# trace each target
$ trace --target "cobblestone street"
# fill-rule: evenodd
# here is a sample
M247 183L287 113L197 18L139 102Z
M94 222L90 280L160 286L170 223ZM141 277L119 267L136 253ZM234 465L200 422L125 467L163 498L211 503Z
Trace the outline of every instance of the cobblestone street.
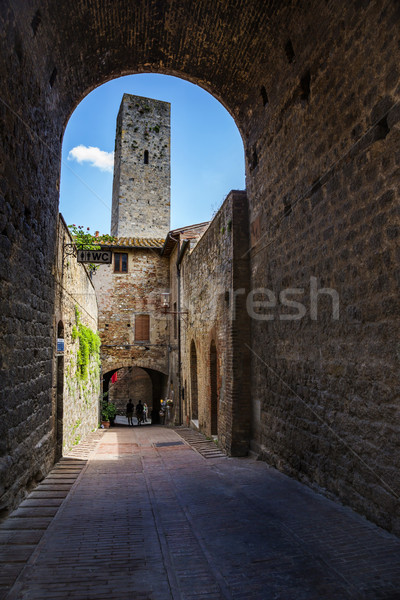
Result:
M349 510L326 499L261 462L250 459L231 459L190 443L193 439L188 431L149 426L140 428L117 427L92 434L91 439L63 459L22 505L0 526L0 599L18 599L141 600L197 599L306 600L380 599L393 600L400 598L400 541Z

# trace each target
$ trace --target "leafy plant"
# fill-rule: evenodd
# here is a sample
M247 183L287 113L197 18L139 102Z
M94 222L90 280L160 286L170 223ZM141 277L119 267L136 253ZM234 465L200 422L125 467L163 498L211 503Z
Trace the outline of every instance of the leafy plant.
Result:
M85 228L74 224L67 226L73 238L73 240L78 250L100 250L102 245L106 245L115 242L116 238L108 234L94 235L90 233L90 227ZM87 266L90 272L93 272L97 270L98 266L90 263Z
M115 404L111 403L103 403L102 412L102 420L105 421L109 421L115 419L117 412L117 410Z
M72 339L74 340L79 339L79 348L77 354L77 378L81 380L86 380L88 377L88 369L91 359L99 363L100 340L99 335L81 323L79 310L76 305L75 310L76 323L72 330Z

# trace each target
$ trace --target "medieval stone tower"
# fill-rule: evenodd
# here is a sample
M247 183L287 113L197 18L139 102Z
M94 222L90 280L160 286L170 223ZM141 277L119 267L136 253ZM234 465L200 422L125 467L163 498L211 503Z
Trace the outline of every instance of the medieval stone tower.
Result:
M128 94L124 94L117 119L115 150L112 207L111 234L117 237L164 238L170 229L170 103Z

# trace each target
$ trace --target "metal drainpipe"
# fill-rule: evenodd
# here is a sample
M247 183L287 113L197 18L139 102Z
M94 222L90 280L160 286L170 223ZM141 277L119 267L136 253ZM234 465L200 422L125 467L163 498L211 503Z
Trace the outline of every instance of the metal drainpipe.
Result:
M177 270L177 307L178 339L178 391L179 413L179 424L182 424L182 388L181 365L181 296L181 278L180 267L185 251L189 244L188 240L183 240L182 245L179 244L178 249L178 255L176 264Z

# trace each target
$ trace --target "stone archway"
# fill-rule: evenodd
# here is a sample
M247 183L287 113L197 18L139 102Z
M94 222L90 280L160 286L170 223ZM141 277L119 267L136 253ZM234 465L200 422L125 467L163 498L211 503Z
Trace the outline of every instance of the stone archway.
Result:
M3 0L0 15L0 76L3 83L1 98L0 173L1 292L2 317L8 326L1 340L3 407L8 418L8 398L15 397L11 427L6 429L3 454L12 453L12 467L0 473L6 484L0 506L10 507L32 475L32 464L49 470L56 452L50 421L51 406L54 288L53 274L62 134L70 114L89 90L112 78L128 73L153 72L177 75L200 85L220 100L234 118L245 144L251 236L250 256L253 288L309 289L310 276L322 278L324 288L335 288L343 302L340 322L332 324L321 299L318 318L300 321L254 319L251 325L251 371L254 449L287 471L329 490L387 528L397 526L391 510L383 510L381 499L388 491L382 484L398 455L395 435L386 438L384 449L379 442L392 421L391 408L397 387L396 323L398 290L396 276L398 233L395 222L399 188L395 159L398 147L398 68L400 52L394 32L400 20L396 2L290 1L265 3L254 0L198 0L194 11L192 0L91 2L43 0L38 8L26 0ZM357 428L343 403L344 395L355 400ZM367 382L371 381L384 400L376 427L376 397ZM337 451L338 439L353 441L364 464L345 446ZM313 414L314 410L330 426L324 432ZM377 476L364 466L370 458ZM359 417L358 397L366 404ZM331 423L330 414L344 415ZM244 367L238 357L235 372Z
M118 370L116 381L109 386L109 401L115 404L119 414L124 414L127 402L130 398L135 405L140 401L152 407L153 390L152 381L150 376L144 369L135 366L131 367L123 367Z
M130 397L136 406L140 398L142 403L146 402L153 425L160 422L159 413L161 405L160 400L165 397L167 386L167 375L158 370L140 365L132 365L128 366L115 367L103 375L103 397L116 404L118 413L124 416L127 403ZM113 375L117 374L115 382L111 381Z

